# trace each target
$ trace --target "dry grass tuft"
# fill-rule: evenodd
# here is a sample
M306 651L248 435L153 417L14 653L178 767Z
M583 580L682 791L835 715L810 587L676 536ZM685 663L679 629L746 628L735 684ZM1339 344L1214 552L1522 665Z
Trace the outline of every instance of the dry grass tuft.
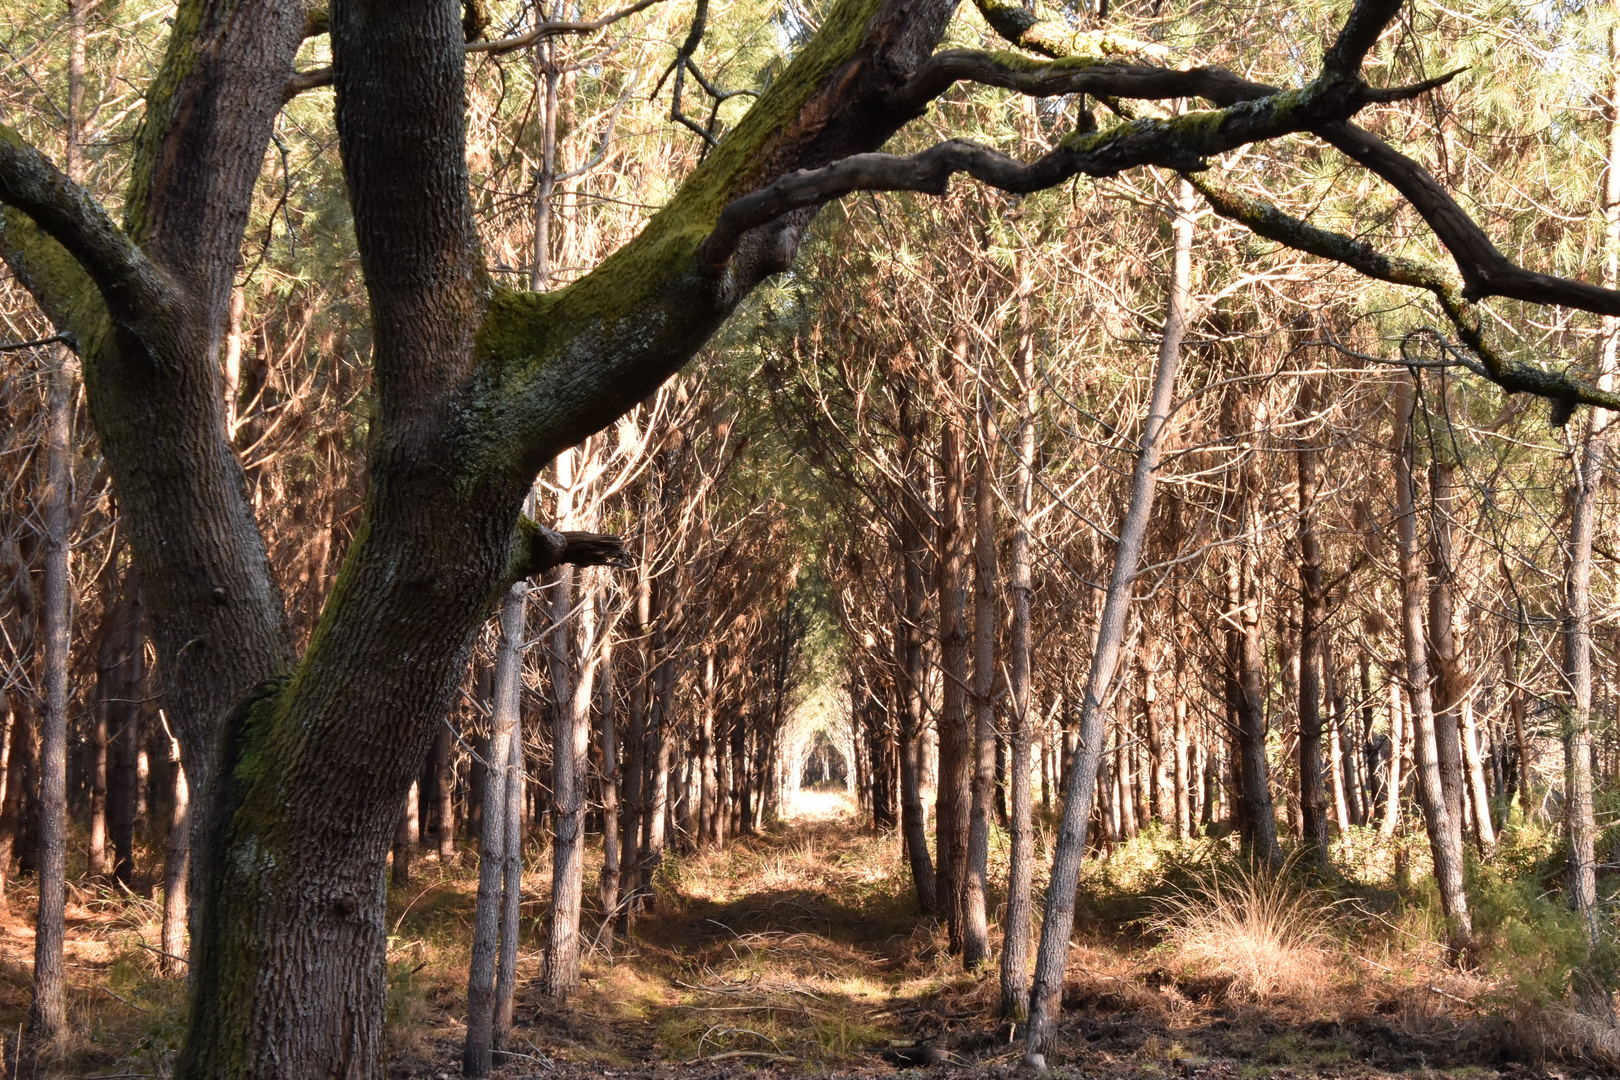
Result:
M1327 938L1326 912L1321 902L1290 884L1286 874L1246 868L1230 869L1214 868L1197 889L1178 891L1161 903L1159 916L1151 924L1177 952L1181 963L1203 975L1230 978L1228 997L1260 1003L1286 998L1297 1000L1318 996L1330 961L1324 943Z
M1522 1007L1512 1019L1513 1032L1522 1055L1536 1061L1555 1060L1584 1063L1605 1071L1620 1071L1620 1030L1611 1021L1592 1017L1566 1005Z

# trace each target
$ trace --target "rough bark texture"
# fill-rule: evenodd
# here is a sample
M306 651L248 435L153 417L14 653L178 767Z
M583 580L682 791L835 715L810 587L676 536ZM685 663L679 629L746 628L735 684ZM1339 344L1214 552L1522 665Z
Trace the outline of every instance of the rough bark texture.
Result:
M40 641L44 688L39 791L37 903L34 960L34 995L29 1016L31 1028L40 1040L53 1043L67 1033L64 958L64 925L67 811L66 798L66 746L72 600L70 567L74 390L73 385L74 358L66 347L57 346L49 375L45 459L46 481L42 499L44 565Z
M936 841L939 900L947 922L949 950L954 953L963 951L967 922L968 860L974 741L970 732L967 706L968 638L965 620L967 564L966 461L964 420L958 397L961 393L967 339L965 331L956 330L944 355L939 508L936 520L935 586L939 624L940 709L936 724L939 735L939 778L936 796Z
M1035 467L1037 389L1033 368L1033 330L1031 296L1034 285L1026 268L1020 267L1018 291L1018 336L1013 355L1013 373L1019 402L1012 534L1009 552L1009 589L1011 604L1008 683L1011 709L1011 749L1008 780L1010 829L1008 894L1000 972L1000 1007L1002 1015L1017 1021L1025 1020L1029 1012L1028 957L1032 921L1033 835L1030 781L1030 743L1035 717L1031 684L1032 640L1031 611L1032 571L1031 537Z
M479 878L469 972L467 1032L463 1055L463 1074L468 1077L489 1077L494 1046L495 994L507 833L509 770L520 705L522 652L526 623L527 587L521 584L511 587L500 608L501 635L497 649L480 845Z
M1442 783L1440 762L1437 750L1422 606L1424 589L1421 555L1418 540L1412 470L1411 414L1413 399L1411 384L1402 379L1396 396L1395 457L1399 567L1401 578L1401 627L1406 656L1407 689L1411 705L1412 733L1418 793L1433 854L1435 876L1448 924L1449 944L1455 953L1463 954L1472 946L1472 924L1465 887L1460 823L1450 813ZM1399 757L1399 745L1392 747L1392 761ZM1390 791L1391 802L1398 800L1398 790Z
M972 791L964 909L963 966L970 971L990 961L987 908L989 840L995 790L996 735L994 713L997 551L995 521L995 433L990 394L983 394L979 411L979 456L975 474L974 517L974 634L973 687L974 737Z

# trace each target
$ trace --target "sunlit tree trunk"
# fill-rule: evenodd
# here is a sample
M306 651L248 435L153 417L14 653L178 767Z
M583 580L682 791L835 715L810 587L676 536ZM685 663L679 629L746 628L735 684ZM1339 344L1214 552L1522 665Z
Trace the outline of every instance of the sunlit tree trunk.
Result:
M1168 305L1148 413L1144 422L1128 507L1120 532L1082 707L1079 742L1060 819L1030 999L1024 1061L1032 1067L1045 1067L1043 1047L1060 1006L1073 926L1075 899L1104 747L1105 715L1101 706L1117 668L1125 635L1134 580L1138 570L1152 508L1156 472L1163 450L1162 442L1171 406L1182 341L1190 319L1194 193L1185 179L1177 186L1173 229L1174 241Z
M561 999L577 988L580 980L581 943L580 930L583 881L586 806L588 791L585 774L590 732L590 711L599 659L595 598L588 589L576 615L578 664L567 700L559 700L553 743L555 819L552 921L543 979L545 994ZM554 662L554 694L557 667Z
M617 732L615 645L614 635L605 632L601 645L602 652L597 689L598 743L601 760L601 787L603 862L598 881L598 899L604 915L599 937L611 953L614 925L619 907L621 867L620 806L619 792L622 777ZM598 606L598 618L602 617L602 606L607 602L605 590L597 583L593 588L593 602Z
M1381 836L1394 837L1399 824L1401 805L1401 791L1404 780L1402 769L1402 757L1404 744L1407 734L1404 729L1404 713L1398 681L1392 671L1388 687L1389 756L1384 776L1384 795L1385 801L1380 829Z
M415 846L419 836L419 788L414 781L406 796L396 824L392 850L393 857L391 876L392 883L397 886L405 885L410 881L412 862Z
M173 779L170 820L166 851L161 934L162 947L161 968L166 975L181 975L187 953L186 931L188 916L187 884L190 855L190 805L189 790L178 741L171 738L170 762Z
M1435 733L1422 605L1424 589L1420 547L1418 542L1412 467L1412 384L1402 378L1396 391L1395 460L1399 562L1401 581L1401 623L1412 724L1417 786L1433 855L1435 875L1448 924L1449 943L1454 953L1465 953L1472 945L1472 922L1465 888L1460 824L1450 813L1443 790ZM1391 800L1398 800L1398 790L1391 790ZM1399 747L1393 748L1392 760L1399 755Z
M714 641L704 641L702 649L703 671L699 709L698 755L700 768L697 825L699 847L713 847L717 841L717 800L718 768L715 731L715 709L716 689Z
M1568 844L1569 894L1588 938L1588 963L1573 978L1578 1008L1611 1030L1615 1027L1613 996L1617 973L1612 956L1605 956L1604 929L1597 892L1592 762L1593 740L1592 569L1599 492L1607 465L1609 414L1593 409L1586 418L1581 445L1572 452L1572 518L1566 550L1563 625L1563 673L1569 697L1564 732L1565 832ZM1608 157L1604 181L1602 210L1605 218L1603 284L1610 289L1620 283L1620 23L1609 29ZM1604 317L1600 327L1599 381L1605 388L1613 385L1620 355L1620 319Z
M512 715L505 775L504 839L498 851L501 885L491 1044L496 1058L509 1048L515 1012L516 968L520 921L524 810L526 779L524 772L526 759L521 704Z
M455 862L455 824L454 799L455 775L452 754L452 732L447 722L440 726L435 734L432 755L434 784L433 791L437 806L438 832L436 837L441 869L447 870Z
M514 738L520 707L528 586L519 582L502 599L492 702L491 729L482 816L479 858L479 877L469 972L467 1033L463 1056L463 1076L481 1078L490 1076L494 1046L495 994L504 873L504 852L507 840L508 788Z
M1028 1014L1028 956L1032 919L1033 837L1030 780L1030 751L1032 728L1036 720L1031 682L1032 640L1031 612L1032 570L1031 538L1035 470L1037 386L1034 373L1032 299L1034 284L1027 268L1021 267L1018 303L1018 338L1014 351L1014 378L1019 396L1012 534L1009 552L1008 586L1011 603L1008 685L1011 709L1011 750L1008 776L1010 831L1008 898L1001 963L1001 1015L1022 1021Z
M1434 447L1435 457L1430 466L1430 499L1433 512L1429 530L1429 609L1428 640L1432 654L1436 746L1448 812L1461 832L1466 829L1467 817L1464 807L1464 758L1461 742L1460 707L1469 682L1463 670L1454 631L1455 593L1453 581L1455 572L1451 539L1451 522L1454 505L1453 465L1441 458L1450 448Z
M994 813L996 740L994 712L997 560L995 510L997 492L995 485L996 441L991 394L981 391L978 430L979 449L974 482L974 608L973 677L974 749L965 899L963 965L970 971L990 961L987 908L989 836Z

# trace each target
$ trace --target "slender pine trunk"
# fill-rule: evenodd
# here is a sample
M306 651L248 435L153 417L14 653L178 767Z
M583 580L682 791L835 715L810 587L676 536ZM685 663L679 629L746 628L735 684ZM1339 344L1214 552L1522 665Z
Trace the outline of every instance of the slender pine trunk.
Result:
M996 437L991 394L982 393L979 411L979 454L975 474L974 515L974 620L973 665L974 752L964 906L963 965L972 971L990 960L987 908L989 839L995 792L996 734L994 712L997 559L995 521L995 487Z
M968 637L965 623L967 542L965 426L960 401L968 343L965 329L956 329L945 352L942 392L945 398L941 435L940 500L936 532L935 585L939 621L940 711L937 720L939 739L939 779L936 795L936 841L939 899L947 921L948 947L952 953L964 951L966 937L974 739L970 733L967 711Z
M1145 541L1164 435L1173 396L1182 340L1190 318L1191 258L1195 205L1192 187L1182 179L1175 196L1174 243L1168 306L1148 414L1144 423L1126 516L1121 528L1082 707L1079 744L1071 769L1054 855L1030 1000L1024 1061L1032 1067L1045 1068L1043 1046L1060 1006L1074 917L1075 899L1102 758L1106 716L1101 707L1118 664L1128 620L1132 589Z
M1409 697L1411 702L1414 752L1418 791L1433 854L1435 875L1448 925L1449 944L1455 954L1464 954L1472 945L1472 922L1465 888L1460 824L1451 814L1445 796L1436 741L1422 606L1423 591L1421 553L1418 541L1412 463L1411 414L1413 399L1411 382L1400 380L1396 397L1395 460L1402 629ZM1391 800L1398 800L1398 791L1391 791Z
M1020 1021L1028 1016L1028 955L1032 921L1033 838L1030 780L1030 748L1033 723L1031 594L1032 574L1031 538L1035 466L1037 392L1033 368L1032 281L1026 268L1019 284L1018 311L1019 332L1014 354L1014 376L1019 394L1013 530L1009 553L1009 589L1012 611L1009 646L1009 693L1012 707L1009 782L1010 839L1008 897L1001 962L1001 1015Z
M189 787L181 757L179 741L171 737L170 761L172 770L171 809L166 851L161 938L162 946L161 967L164 974L173 976L181 973L187 954L188 899L187 884L189 872L191 831Z
M923 507L918 489L922 475L922 417L903 378L898 388L901 479L899 593L902 603L895 622L896 690L901 720L901 815L903 839L920 910L925 915L938 911L935 870L928 846L922 787L925 659L924 625L925 595Z
M48 377L45 490L42 499L44 558L41 641L44 700L40 762L38 842L38 904L36 920L33 1002L30 1011L30 1028L42 1042L53 1043L67 1033L64 960L64 926L67 811L66 802L66 749L72 603L70 536L73 478L72 470L74 393L72 352L60 344L53 351L56 363ZM77 6L74 11L76 21L83 18Z
M504 852L507 841L508 789L512 751L522 688L522 650L525 638L528 585L521 582L509 589L500 606L500 633L494 675L491 724L481 822L479 877L469 972L467 1033L463 1056L463 1075L470 1078L488 1078L492 1067L495 1009L495 990L504 872Z
M1296 455L1300 512L1299 530L1301 597L1301 625L1299 659L1299 734L1298 757L1302 827L1308 851L1319 865L1328 863L1328 827L1322 770L1321 676L1323 667L1322 626L1326 612L1326 598L1323 593L1322 556L1315 526L1317 449L1303 444ZM1334 787L1340 818L1344 817L1342 792L1336 780ZM1336 728L1332 734L1333 761L1336 774L1338 741Z

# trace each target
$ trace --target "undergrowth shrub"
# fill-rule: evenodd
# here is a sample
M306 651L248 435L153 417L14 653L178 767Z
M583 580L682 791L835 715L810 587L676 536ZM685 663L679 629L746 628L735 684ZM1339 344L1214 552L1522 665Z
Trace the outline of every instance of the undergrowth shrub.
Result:
M1296 884L1286 871L1276 873L1239 864L1212 863L1197 885L1179 888L1159 903L1159 912L1150 925L1160 933L1181 964L1203 975L1229 977L1228 996L1256 1002L1315 997L1329 964L1327 948L1328 910L1321 896Z

